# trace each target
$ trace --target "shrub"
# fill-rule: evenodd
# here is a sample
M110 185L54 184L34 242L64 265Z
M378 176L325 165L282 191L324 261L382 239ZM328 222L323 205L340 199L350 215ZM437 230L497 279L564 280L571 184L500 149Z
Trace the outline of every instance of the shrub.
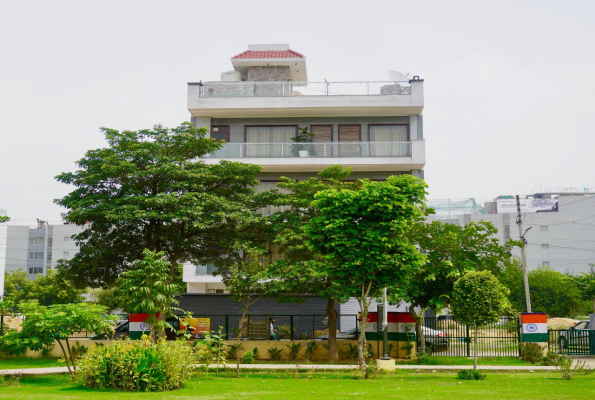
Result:
M230 359L236 359L237 357L237 351L243 349L243 345L240 343L230 344L229 347L228 354Z
M290 339L291 337L291 329L290 325L280 325L278 328L278 336L283 339ZM293 329L294 337L297 329L295 328Z
M458 372L458 379L465 380L483 380L486 378L486 374L482 374L477 371L469 369L463 369Z
M590 374L595 371L587 365L585 361L575 361L572 357L568 357L560 355L555 360L552 356L550 359L554 360L556 368L562 373L562 380L570 380L575 375L586 375Z
M254 352L250 351L245 351L241 357L241 362L244 364L250 364L254 363L255 359L255 355Z
M290 360L294 360L298 359L302 344L300 343L294 343L285 346L289 349L286 353L288 357Z
M85 386L93 388L105 388L126 391L158 391L175 390L181 388L189 377L197 360L193 349L183 342L159 340L156 344L146 340L133 342L128 340L114 342L111 346L95 345L90 347L79 363L80 370L77 376L79 381Z
M551 352L548 352L546 356L543 359L543 364L547 366L555 366L559 365L560 361L561 358L565 356Z
M306 350L305 352L306 360L310 360L311 359L314 352L317 347L317 345L316 341L311 341L311 342L307 344Z
M417 360L420 365L425 365L430 364L431 360L429 355L427 354L421 354L418 358Z
M521 359L529 362L532 364L537 364L542 363L543 359L544 359L543 355L543 351L540 345L536 343L521 343Z
M271 360L280 360L282 355L282 349L280 349L275 347L267 349Z
M356 344L347 343L347 350L343 350L343 348L339 348L338 352L340 357L346 359L354 359L358 357L359 352L358 348Z

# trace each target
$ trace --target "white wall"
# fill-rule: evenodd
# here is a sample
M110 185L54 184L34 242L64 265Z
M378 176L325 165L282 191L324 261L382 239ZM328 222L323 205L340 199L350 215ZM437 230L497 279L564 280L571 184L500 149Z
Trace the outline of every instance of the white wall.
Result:
M6 263L6 259L7 233L8 228L5 224L0 224L0 298L2 298L4 294L5 271Z

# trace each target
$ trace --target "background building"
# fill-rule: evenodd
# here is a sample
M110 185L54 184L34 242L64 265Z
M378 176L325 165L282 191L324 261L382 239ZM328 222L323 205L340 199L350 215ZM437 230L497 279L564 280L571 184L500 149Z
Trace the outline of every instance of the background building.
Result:
M208 127L211 137L227 141L222 148L204 159L211 164L227 159L260 165L265 169L257 178L262 182L255 190L274 189L282 176L298 179L307 179L328 166L340 164L354 168L353 177L383 180L391 175L408 174L422 178L425 164L425 147L422 112L424 106L423 81L417 77L381 82L308 82L306 56L290 49L288 44L250 45L247 50L231 58L233 70L221 73L221 81L188 83L188 108L196 127ZM221 293L225 290L220 278L212 275L215 270L213 266L195 266L188 264L184 266L184 277L189 293ZM314 134L312 143L297 143L291 140L299 135L302 127Z
M541 266L549 266L561 272L571 271L575 273L588 272L590 263L595 263L595 193L554 193L540 193L524 196L521 200L523 224L524 229L531 228L526 235L528 243L526 249L527 265L530 270ZM493 213L477 212L469 212L457 215L456 209L448 216L444 209L435 215L430 216L430 220L440 220L460 224L467 224L472 221L487 221L493 223L498 230L497 238L502 242L511 239L519 240L519 231L516 222L516 201L514 196L500 196L492 202L486 203L485 209L489 209ZM520 257L520 249L514 248L512 254ZM445 200L440 203L446 204Z

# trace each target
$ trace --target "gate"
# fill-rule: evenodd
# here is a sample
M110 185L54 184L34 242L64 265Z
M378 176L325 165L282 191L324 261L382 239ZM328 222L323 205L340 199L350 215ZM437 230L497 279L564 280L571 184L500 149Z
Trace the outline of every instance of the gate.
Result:
M574 355L595 355L595 331L589 330L568 329L566 330L548 330L548 351L559 354Z
M451 316L441 316L437 318L431 317L424 318L423 330L428 354L439 356L450 356L473 357L473 341L475 333L474 328L458 322ZM496 357L511 356L516 357L520 356L520 341L519 337L520 327L517 318L501 318L499 322L493 324L483 325L478 328L478 340L477 344L478 356L483 357Z

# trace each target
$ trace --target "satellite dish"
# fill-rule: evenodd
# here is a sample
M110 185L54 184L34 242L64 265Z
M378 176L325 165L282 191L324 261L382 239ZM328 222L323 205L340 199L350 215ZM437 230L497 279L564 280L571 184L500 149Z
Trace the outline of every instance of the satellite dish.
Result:
M389 70L388 73L389 79L394 82L408 82L410 79L409 74L403 74L397 71L391 70Z

